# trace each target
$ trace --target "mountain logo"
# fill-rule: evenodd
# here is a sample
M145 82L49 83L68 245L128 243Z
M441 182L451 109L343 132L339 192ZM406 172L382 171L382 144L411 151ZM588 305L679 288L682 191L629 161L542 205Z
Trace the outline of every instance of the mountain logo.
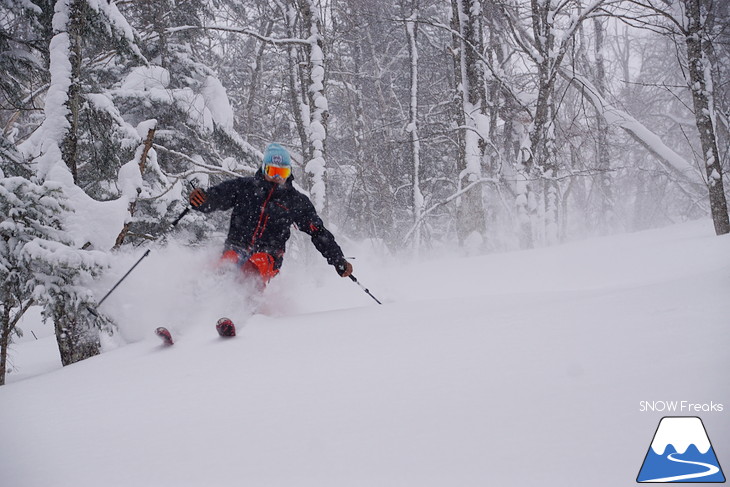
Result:
M726 480L708 436L704 425L699 417L663 417L660 421L637 478L637 483L664 483L675 482L724 483Z

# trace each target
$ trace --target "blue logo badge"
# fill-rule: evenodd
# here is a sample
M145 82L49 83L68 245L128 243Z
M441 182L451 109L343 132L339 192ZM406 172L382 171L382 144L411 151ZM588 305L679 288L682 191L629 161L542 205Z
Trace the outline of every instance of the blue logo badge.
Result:
M283 161L283 157L280 155L277 154L272 156L272 164L277 165L282 165Z
M673 482L722 483L726 480L704 426L699 417L664 417L660 421L637 478L637 482L666 483Z

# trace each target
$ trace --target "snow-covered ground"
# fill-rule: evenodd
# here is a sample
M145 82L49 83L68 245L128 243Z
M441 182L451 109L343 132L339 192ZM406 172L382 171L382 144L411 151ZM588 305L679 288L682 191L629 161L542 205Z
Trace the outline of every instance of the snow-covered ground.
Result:
M10 487L163 486L414 486L632 486L662 415L701 416L721 465L730 468L730 237L715 237L709 220L647 232L589 240L551 248L478 257L459 257L416 263L379 260L365 249L345 249L347 255L357 254L354 273L385 305L379 306L348 280L342 280L319 257L307 267L291 258L267 291L263 312L249 319L239 283L212 270L217 248L192 250L173 246L153 252L103 306L120 324L120 334L108 340L101 356L61 369L50 328L31 313L22 324L26 336L13 346L9 384L0 390L0 484ZM642 401L685 401L689 403L723 405L723 411L642 412ZM99 291L104 292L142 253L121 256ZM219 339L213 325L223 315L239 323L239 337ZM178 339L175 345L165 349L152 332L159 325L167 325Z

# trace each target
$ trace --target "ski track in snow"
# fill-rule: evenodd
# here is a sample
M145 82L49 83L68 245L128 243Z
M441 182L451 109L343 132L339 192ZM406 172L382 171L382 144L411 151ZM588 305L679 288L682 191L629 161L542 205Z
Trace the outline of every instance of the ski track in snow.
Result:
M730 237L714 237L710 220L645 232L588 240L545 249L401 264L358 247L344 252L356 256L355 276L386 304L378 306L353 283L340 277L318 257L288 255L281 274L270 285L259 313L252 316L235 277L216 274L213 265L220 247L156 249L103 306L120 325L120 334L105 341L105 354L61 369L50 325L42 325L34 312L20 324L27 334L12 347L13 372L0 392L0 468L3 487L155 487L234 486L277 487L470 486L501 485L509 487L572 486L609 487L632 485L661 413L639 413L639 401L674 399L730 405L727 344L730 340ZM730 451L728 413L701 413L719 458ZM96 291L101 296L141 254L124 254ZM237 338L218 338L214 323L224 315L237 323ZM154 334L156 326L168 327L176 343L166 348Z

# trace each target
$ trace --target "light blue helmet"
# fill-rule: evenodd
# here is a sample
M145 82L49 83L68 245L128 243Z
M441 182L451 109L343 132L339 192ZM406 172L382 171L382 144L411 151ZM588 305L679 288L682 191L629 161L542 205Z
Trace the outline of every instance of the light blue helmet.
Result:
M291 167L291 158L289 152L284 147L277 143L271 143L266 148L263 157L263 166L272 165L283 167Z

